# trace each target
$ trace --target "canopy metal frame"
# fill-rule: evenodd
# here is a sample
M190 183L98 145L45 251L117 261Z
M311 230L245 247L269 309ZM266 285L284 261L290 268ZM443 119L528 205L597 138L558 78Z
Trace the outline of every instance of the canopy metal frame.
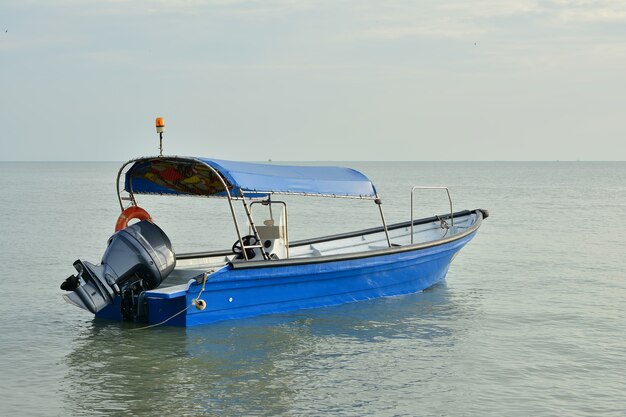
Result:
M130 188L126 191L126 185L121 186L121 179L125 178L136 162L153 159L166 159L176 161L196 163L208 168L218 178L224 189L226 195L188 195L193 197L216 198L227 198L238 240L245 260L249 260L246 250L259 245L245 246L233 201L241 201L250 226L257 241L261 242L255 226L250 207L246 200L251 200L260 194L264 196L279 195L314 196L318 197L360 199L373 200L378 206L388 246L392 246L389 235L387 225L382 207L382 202L377 193L372 196L357 196L326 194L315 194L311 193L257 190L239 190L239 195L234 195L230 192L229 185L219 171L209 164L200 159L192 157L166 156L156 156L132 159L122 165L118 172L116 186L121 212L130 206L138 206L135 194L150 194L180 196L184 195L156 193L137 193L132 188L132 181L127 182ZM262 249L263 259L268 260L269 256ZM271 204L271 199L267 198L268 204ZM125 191L129 196L122 196ZM124 201L131 202L125 206Z

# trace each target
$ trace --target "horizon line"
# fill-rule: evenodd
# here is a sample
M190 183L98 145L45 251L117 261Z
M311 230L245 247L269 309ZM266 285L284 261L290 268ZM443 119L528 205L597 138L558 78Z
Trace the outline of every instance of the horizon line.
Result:
M626 162L626 160L605 160L561 159L521 160L436 160L342 160L338 159L318 160L289 160L285 159L277 160L258 160L247 159L239 161L245 162L264 163L302 162L306 163L313 162L400 162L418 162L422 163L459 162L509 162L513 163L522 162ZM0 160L0 163L122 163L130 160Z

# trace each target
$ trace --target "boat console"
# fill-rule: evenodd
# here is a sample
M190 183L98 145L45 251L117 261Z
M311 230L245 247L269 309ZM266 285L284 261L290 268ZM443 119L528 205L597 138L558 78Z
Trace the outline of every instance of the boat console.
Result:
M287 206L285 202L281 201L274 201L269 199L261 201L255 201L250 204L251 211L251 215L250 219L252 219L252 209L258 204L268 209L267 215L261 224L256 224L254 228L260 241L258 250L264 252L268 259L287 259L289 256L289 245L287 223ZM253 229L249 222L249 230L253 233ZM274 205L278 205L278 207L273 209Z
M284 225L275 225L273 219L263 221L263 226L257 226L257 231L263 247L262 250L269 254L271 259L287 259L286 233Z

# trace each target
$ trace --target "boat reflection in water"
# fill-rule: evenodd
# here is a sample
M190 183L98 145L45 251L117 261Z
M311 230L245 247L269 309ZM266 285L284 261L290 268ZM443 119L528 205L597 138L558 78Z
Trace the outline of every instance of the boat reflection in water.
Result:
M147 331L129 331L132 326L113 326L103 321L95 321L81 333L76 347L66 358L68 372L64 390L68 415L96 415L101 413L127 415L239 415L262 414L268 415L332 413L333 405L375 401L379 410L387 400L401 412L403 396L410 396L413 402L430 391L425 385L435 383L446 375L423 375L425 363L441 362L443 357L461 355L455 343L464 336L466 322L476 315L476 300L468 298L466 293L452 293L443 282L422 293L326 308L266 316L191 328L183 332L175 328L161 327ZM398 397L380 398L380 384L395 387L381 392L396 392Z

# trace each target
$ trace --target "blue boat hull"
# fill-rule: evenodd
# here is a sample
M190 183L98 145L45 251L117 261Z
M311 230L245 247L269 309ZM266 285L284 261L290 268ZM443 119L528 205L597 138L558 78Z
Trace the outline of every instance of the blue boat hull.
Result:
M283 265L239 268L228 265L210 275L202 291L202 284L192 282L186 290L168 294L146 292L149 324L156 324L167 320L166 325L193 326L221 321L296 310L336 305L355 301L420 292L445 278L451 261L461 248L474 237L475 232L456 240L434 246L345 260L327 261L318 260L294 265ZM193 306L187 308L199 294L206 303L206 309L199 310ZM117 310L113 304L110 311ZM107 312L98 316L108 316Z

